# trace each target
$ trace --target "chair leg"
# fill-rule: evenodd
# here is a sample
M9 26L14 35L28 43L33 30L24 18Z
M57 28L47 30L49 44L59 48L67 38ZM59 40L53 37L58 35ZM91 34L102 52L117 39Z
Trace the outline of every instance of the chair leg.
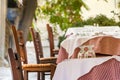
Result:
M45 80L45 73L43 72L40 73L41 77L41 80Z
M37 72L37 80L41 80L40 73L41 72Z
M24 80L28 80L28 71L24 71Z
M51 78L53 78L56 67L57 66L52 66L51 69L52 69L51 72L51 77L50 75L51 80L53 79Z

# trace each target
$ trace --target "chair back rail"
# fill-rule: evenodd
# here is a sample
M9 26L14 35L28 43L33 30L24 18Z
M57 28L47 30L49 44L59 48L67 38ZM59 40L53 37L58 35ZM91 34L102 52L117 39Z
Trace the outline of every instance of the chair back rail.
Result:
M18 31L19 46L21 55L21 57L25 60L23 60L26 65L28 63L27 56L27 52L24 40L23 36L23 32L22 31Z
M54 42L54 38L52 28L49 24L45 25L47 26L48 36L50 48L50 56L52 57L56 56L55 55L53 52L54 47L55 49Z
M57 58L55 57L44 57L43 49L41 40L41 36L40 36L39 32L37 32L34 28L30 27L30 32L33 40L34 46L36 53L37 56L36 57L38 61L38 63L51 63L56 64L56 62Z
M21 61L25 64L27 64L28 60L27 62L27 57L26 48L24 42L23 35L22 31L17 31L15 26L14 25L10 26L12 27L13 37L14 35L14 40L16 48L16 49L18 53L21 57Z
M31 33L34 45L36 54L37 63L40 63L40 58L43 58L43 51L42 47L41 38L38 32L36 32L31 26L30 29L30 33Z
M17 52L20 54L19 44L19 40L18 39L16 27L13 25L11 27L13 35L16 48Z

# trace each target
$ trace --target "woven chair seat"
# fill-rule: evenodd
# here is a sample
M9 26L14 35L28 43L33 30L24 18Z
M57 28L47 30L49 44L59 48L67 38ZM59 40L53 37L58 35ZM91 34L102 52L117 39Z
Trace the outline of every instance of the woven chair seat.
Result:
M25 70L30 71L28 72L33 71L31 72L36 71L34 72L39 71L41 72L44 71L42 72L49 71L51 70L51 68L55 68L57 66L55 64L51 64L47 63L49 64L23 64L22 69Z

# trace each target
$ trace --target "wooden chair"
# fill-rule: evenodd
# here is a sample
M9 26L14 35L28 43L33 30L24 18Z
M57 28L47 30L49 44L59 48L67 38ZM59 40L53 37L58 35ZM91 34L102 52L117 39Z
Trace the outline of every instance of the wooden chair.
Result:
M52 63L56 64L56 59L58 58L54 57L50 57L44 58L42 45L41 40L40 34L31 27L30 26L30 31L33 41L36 54L37 63Z
M24 80L23 77L22 67L20 58L18 54L17 53L13 53L13 52L12 48L9 48L8 51L9 58L11 66L12 76L13 76L13 80Z
M27 61L27 53L24 41L22 34L22 31L19 31L19 35L18 33L15 27L16 26L12 26L12 29L15 42L16 48L17 51L21 58L21 62L23 63L22 66L22 68L24 72L24 80L28 80L28 72L37 72L38 73L38 77L37 80L40 80L40 72L51 72L51 77L50 75L51 79L52 80L52 76L53 77L56 66L56 65L51 63L41 64L28 64Z
M39 32L35 31L32 27L30 27L30 31L33 41L36 54L37 63L51 63L56 64L56 62L57 58L55 57L50 57L44 58L42 45L41 40L41 38ZM48 74L44 73L40 74L42 75L42 79L46 78L45 77L44 75L49 75L49 72Z
M50 48L50 55L51 57L55 57L56 54L58 54L59 49L55 49L54 42L54 38L52 28L49 24L45 25L47 26L48 36Z

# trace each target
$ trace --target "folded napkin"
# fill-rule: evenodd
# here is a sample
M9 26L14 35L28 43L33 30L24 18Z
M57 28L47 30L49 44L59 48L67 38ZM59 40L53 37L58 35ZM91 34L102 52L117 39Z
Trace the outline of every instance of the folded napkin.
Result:
M79 58L88 58L95 57L96 56L94 50L93 51L94 45L84 45L79 47L80 49L80 50L77 56Z

